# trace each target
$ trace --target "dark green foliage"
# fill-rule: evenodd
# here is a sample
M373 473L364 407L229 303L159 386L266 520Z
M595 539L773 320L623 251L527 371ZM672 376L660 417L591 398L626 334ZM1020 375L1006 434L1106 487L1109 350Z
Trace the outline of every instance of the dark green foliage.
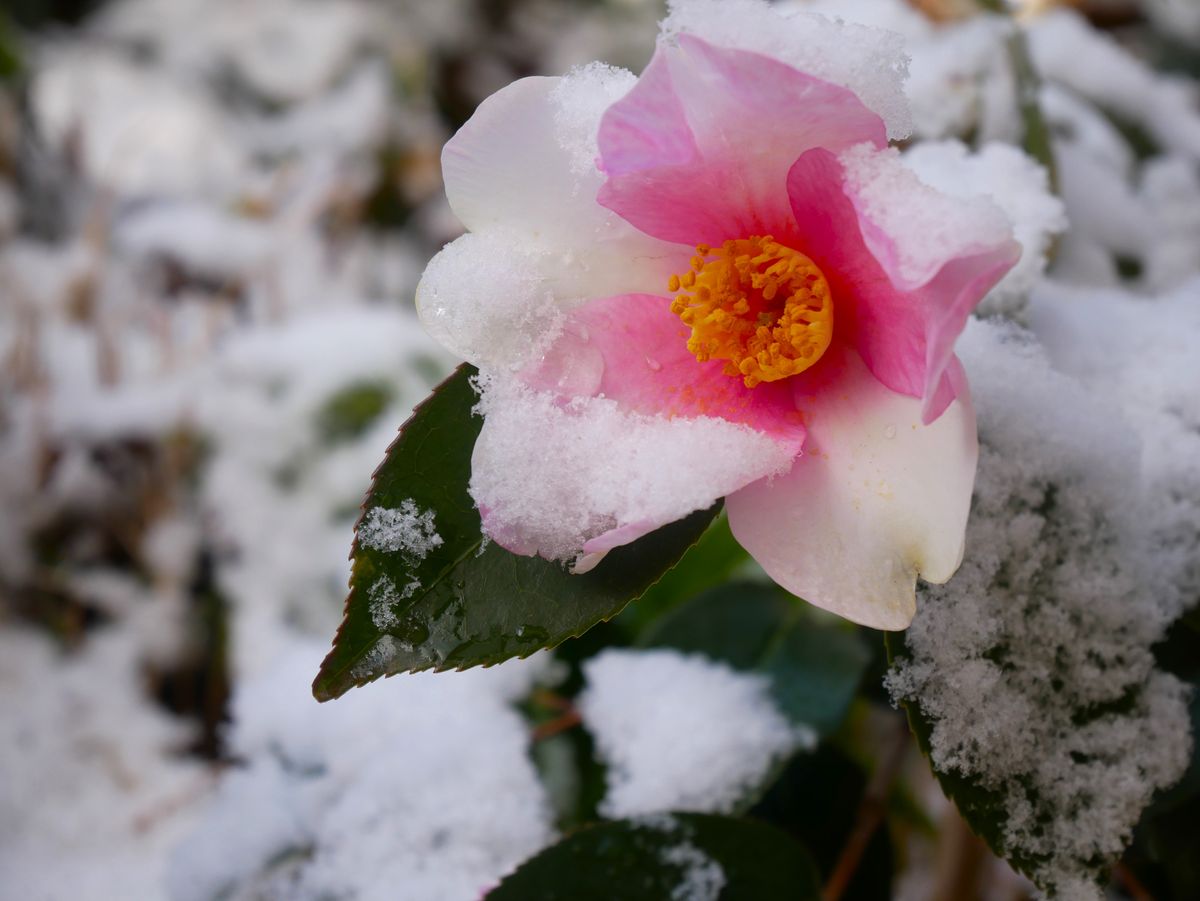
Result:
M751 820L696 814L676 814L666 817L604 823L582 829L527 861L485 897L490 901L659 901L672 898L680 884L690 877L692 884L720 885L719 901L815 901L821 897L816 869L803 846L773 826Z
M352 384L340 390L328 399L317 413L317 427L320 437L325 443L332 444L352 440L362 435L384 411L393 399L393 389L387 382L364 381Z
M1144 813L1137 829L1133 846L1126 857L1126 863L1155 898L1161 901L1183 901L1200 897L1200 744L1195 740L1200 734L1200 607L1195 607L1172 626L1166 638L1155 650L1159 666L1191 684L1193 693L1190 706L1193 741L1192 760L1187 771L1178 783L1159 797Z
M859 810L867 784L867 776L858 764L832 745L823 743L815 751L798 754L790 761L772 787L750 811L750 815L771 823L791 834L810 850L823 878L829 878L856 824ZM886 828L881 826L873 833L842 901L886 901L892 897L891 887L894 865L892 845Z

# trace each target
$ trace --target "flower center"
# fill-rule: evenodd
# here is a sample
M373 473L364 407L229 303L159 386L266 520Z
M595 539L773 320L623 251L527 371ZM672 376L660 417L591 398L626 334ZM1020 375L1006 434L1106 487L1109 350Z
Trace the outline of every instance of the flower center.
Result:
M829 346L833 331L833 304L829 286L821 270L804 254L776 242L771 236L726 241L718 251L700 244L687 272L671 276L668 287L675 296L670 309L693 331L686 345L700 363L713 359L726 359L725 374L742 377L747 387L792 376L814 365Z

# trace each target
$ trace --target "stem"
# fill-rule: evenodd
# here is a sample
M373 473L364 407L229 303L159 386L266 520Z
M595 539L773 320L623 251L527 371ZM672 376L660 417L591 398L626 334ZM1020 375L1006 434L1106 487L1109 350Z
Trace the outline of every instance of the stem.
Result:
M554 719L541 723L533 730L532 741L536 743L545 740L568 730L578 725L583 721L578 709L570 708Z
M965 901L979 898L982 871L990 856L984 842L973 834L955 806L948 813L949 822L942 828L939 845L942 851L938 875L933 896L934 901Z
M1113 869L1113 877L1135 901L1154 901L1153 897L1128 866L1123 861L1117 863Z
M1012 30L1005 44L1016 83L1016 101L1022 124L1021 146L1030 155L1039 161L1046 169L1051 190L1055 195L1059 195L1059 179L1049 129L1043 116L1039 101L1041 79L1033 63L1024 29L1016 21L1011 21ZM988 11L1011 19L1012 11L1006 0L977 0L980 6Z
M1051 193L1059 195L1059 178L1049 130L1041 110L1039 99L1041 80L1034 66L1024 30L1014 23L1012 32L1007 40L1007 50L1017 84L1017 105L1023 123L1022 148L1046 168Z
M886 802L908 752L910 744L910 736L907 721L902 717L898 717L897 722L900 727L892 744L880 761L865 790L859 805L855 824L825 885L822 895L823 901L839 901L851 882L870 840L883 820L887 809Z

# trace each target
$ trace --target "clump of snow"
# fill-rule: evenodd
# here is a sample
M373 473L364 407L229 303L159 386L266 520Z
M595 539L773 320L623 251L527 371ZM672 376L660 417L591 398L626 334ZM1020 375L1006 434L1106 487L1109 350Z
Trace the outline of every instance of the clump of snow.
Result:
M873 227L864 229L864 238L876 257L891 264L890 271L900 278L905 287L913 288L926 284L947 260L993 248L1011 238L1012 227L1004 212L991 198L977 194L945 194L924 183L912 169L908 168L896 150L879 151L864 143L839 155L844 168L848 192L858 211Z
M531 390L513 379L494 377L483 380L479 408L486 418L472 457L471 494L485 515L486 528L493 538L502 537L503 545L557 560L571 560L581 553L586 542L617 526L646 526L675 521L752 481L784 471L793 460L789 447L750 427L711 417L672 419L623 411L614 400L579 395L564 404L552 393ZM538 444L530 445L529 435L540 435ZM574 372L570 377L578 381L588 375ZM586 368L584 356L574 362ZM579 353L588 352L584 341Z
M364 547L391 553L400 553L411 565L419 562L433 549L442 545L443 540L436 530L434 510L422 510L410 499L404 499L397 508L375 507L366 512L363 522L359 524L357 531L358 541Z
M680 33L690 33L719 46L733 47L772 56L806 72L849 89L886 122L889 137L898 140L911 132L911 118L903 86L909 65L902 38L888 31L837 21L795 9L776 9L761 0L671 0L668 14L661 24L662 36L668 40Z
M541 668L536 659L448 676L416 674L377 690L354 692L334 704L318 706L308 693L307 682L324 649L300 642L261 677L245 681L235 700L234 754L246 764L229 771L192 834L180 843L171 859L168 884L172 901L208 901L215 897L285 897L305 901L334 897L422 901L478 898L504 874L553 839L549 806L528 755L529 728L511 704L528 690Z
M1067 224L1063 203L1049 191L1047 172L1039 163L1011 145L996 143L987 144L978 153L972 154L958 141L932 142L919 142L904 155L904 162L925 184L958 198L986 197L1002 210L1012 224L1014 236L1022 246L1022 255L1016 266L996 285L980 305L979 312L984 315L1019 316L1025 305L1030 291L1045 271L1048 252L1055 236L1063 231Z
M724 871L720 864L689 841L686 841L663 850L661 857L664 862L683 869L683 878L672 890L671 901L717 901L727 881Z
M1006 816L1002 831L1005 853L1023 859L1058 897L1099 897L1090 877L1097 860L1120 854L1152 793L1178 779L1191 756L1185 686L1155 669L1151 648L1179 610L1178 599L1153 580L1138 527L1143 515L1136 438L1105 399L1053 370L1027 337L1010 327L974 322L959 345L979 414L980 462L963 566L947 585L923 587L917 616L904 638L912 658L898 663L887 679L894 697L915 702L932 724L931 755L936 767L965 774L1001 795Z
M608 766L608 789L600 811L612 818L676 811L731 812L780 760L815 740L811 732L792 726L771 700L765 676L743 673L699 655L686 655L670 650L634 651L609 649L583 664L587 684L577 703L584 722L594 736L599 754Z
M417 297L423 323L434 338L465 359L478 365L499 368L520 366L544 351L561 329L564 316L555 299L550 272L549 253L512 240L510 235L487 232L460 236L431 260L422 277Z
M598 126L604 111L628 92L636 82L636 77L630 71L600 63L593 63L573 70L559 80L552 92L551 98L555 105L555 122L559 142L570 156L572 171L580 175L596 172L596 161L599 151L597 142Z

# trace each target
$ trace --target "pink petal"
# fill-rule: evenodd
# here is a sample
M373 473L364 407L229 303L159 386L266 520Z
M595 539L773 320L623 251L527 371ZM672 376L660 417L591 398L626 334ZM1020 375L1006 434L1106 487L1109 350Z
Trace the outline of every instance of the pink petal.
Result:
M891 238L860 214L846 188L844 168L834 154L824 149L812 149L801 156L788 174L788 190L795 219L794 244L819 265L832 286L839 337L857 350L872 372L888 389L922 399L924 422L937 419L956 395L952 365L954 344L971 311L1020 256L1020 245L1008 238L996 244L944 259L927 282L906 288L896 269L898 262L890 251ZM867 245L883 250L877 256Z
M690 331L669 308L669 299L655 295L631 294L593 300L571 313L562 334L539 365L522 376L530 386L568 396L605 396L629 411L672 418L715 417L750 426L768 434L798 453L804 441L805 425L795 406L792 386L782 381L747 388L741 379L723 373L724 361L698 362L686 346Z
M942 583L955 572L961 560L978 450L974 414L965 385L937 422L923 425L920 401L883 387L852 350L830 349L821 384L811 381L798 401L810 429L804 453L786 475L754 483L726 498L732 533L778 584L814 604L863 625L892 630L907 628L915 611L915 579Z
M773 58L752 52L717 47L683 33L676 44L660 43L652 60L632 91L609 108L601 122L599 140L602 167L609 177L597 199L642 231L667 241L692 245L760 234L782 235L791 220L785 189L788 169L800 154L817 146L837 151L866 141L882 148L887 137L883 121L848 90L803 73Z

